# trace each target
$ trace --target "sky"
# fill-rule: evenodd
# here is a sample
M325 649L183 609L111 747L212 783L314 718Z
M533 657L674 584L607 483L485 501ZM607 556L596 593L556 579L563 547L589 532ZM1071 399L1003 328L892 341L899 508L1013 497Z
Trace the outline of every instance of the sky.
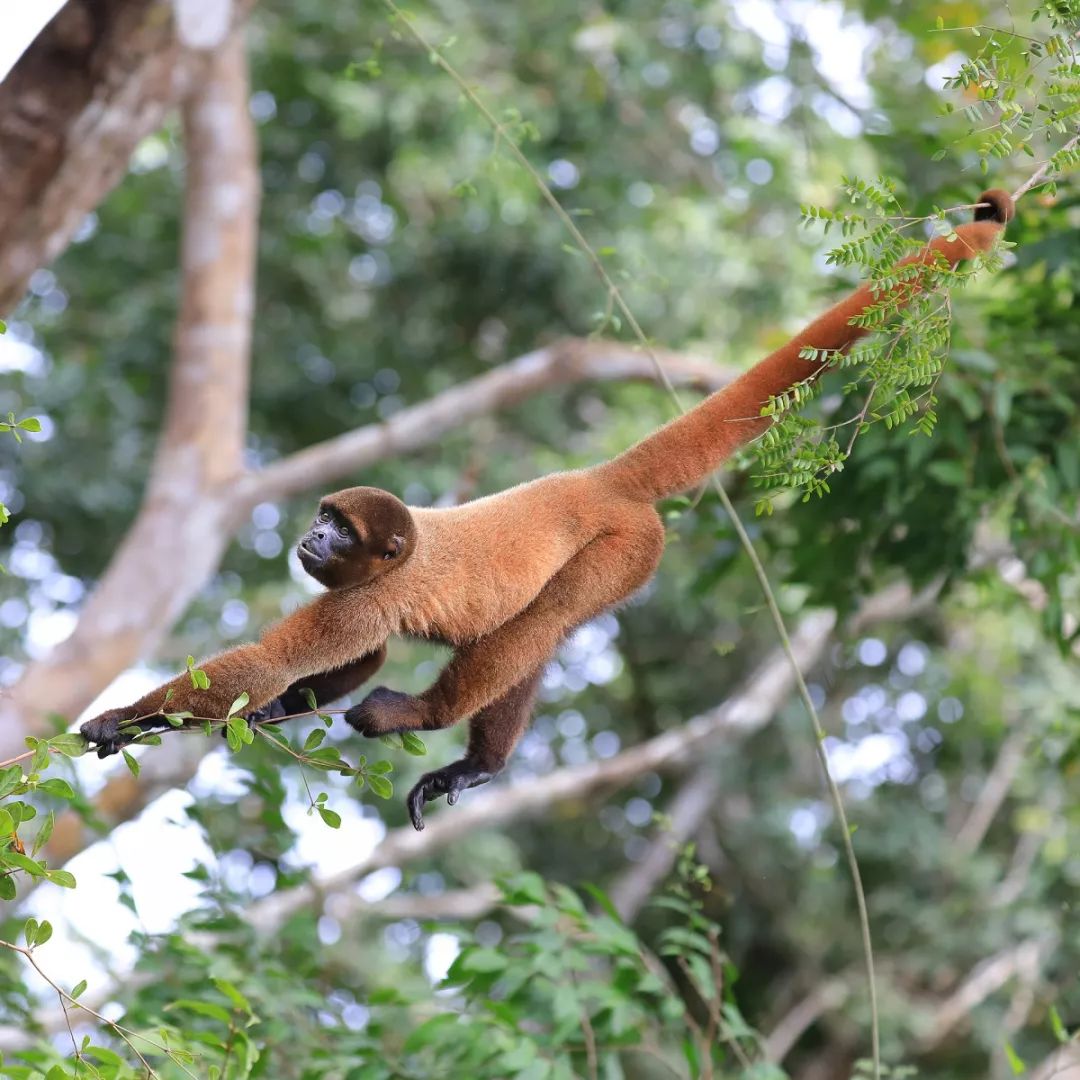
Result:
M65 0L21 0L21 2L5 4L0 23L0 82L5 77L28 46L61 6Z

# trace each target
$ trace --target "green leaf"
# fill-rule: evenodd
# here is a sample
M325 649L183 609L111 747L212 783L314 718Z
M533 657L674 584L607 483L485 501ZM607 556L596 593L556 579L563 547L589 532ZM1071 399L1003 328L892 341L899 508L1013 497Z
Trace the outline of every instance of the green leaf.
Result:
M30 417L19 422L17 426L24 430L32 432L40 432L42 428L40 419L36 417Z
M27 946L33 946L38 928L38 921L31 917L26 920L23 930L24 940Z
M315 694L310 688L305 687L300 689L300 692L309 708L312 712L318 710L318 703Z
M61 887L70 888L75 888L76 884L76 879L70 872L60 869L45 872L45 876L48 881Z
M87 988L87 981L84 979L79 982L70 992L70 996L76 1000Z
M9 794L22 783L23 775L22 770L20 765L16 764L0 771L0 798Z
M41 740L28 737L26 741L28 746L32 747L33 753L29 767L28 772L33 773L42 771L47 768L49 759L49 746L47 740Z
M237 752L244 744L250 745L254 740L254 733L244 717L234 714L229 716L226 725L226 734L228 745L233 752Z
M1022 1075L1026 1070L1026 1065L1016 1052L1010 1043L1006 1040L1003 1045L1003 1048L1006 1059L1014 1075Z
M122 755L125 762L132 775L137 778L140 771L140 767L138 761L126 750L122 750Z
M317 807L319 815L324 823L331 828L336 829L340 828L341 822L341 818L339 814L321 805Z
M508 964L508 960L504 953L492 948L474 948L467 951L461 958L461 966L463 970L478 973L488 974L503 971Z
M11 815L6 809L0 808L0 840L3 840L11 836L15 830L15 824Z
M55 819L55 814L50 812L36 834L31 851L32 856L36 856L39 851L44 847L51 835L54 827ZM0 835L2 835L2 829L0 829Z
M45 867L40 863L17 851L12 850L5 853L4 857L8 863L22 869L32 877L36 878L46 876Z
M56 797L71 800L74 796L74 792L70 784L65 780L55 777L44 780L38 784L38 791L43 792Z
M1055 1006L1051 1004L1049 1010L1049 1017L1053 1033L1058 1042L1064 1044L1069 1041L1068 1033Z
M373 793L380 798L387 799L391 798L393 794L393 787L391 782L384 776L374 773L369 773L366 778L369 786Z
M325 729L314 729L308 734L303 747L304 752L313 750L319 747L324 740L326 735Z
M233 702L228 711L228 716L232 716L240 712L250 702L250 695L246 692L242 692Z
M225 1007L219 1004L191 999L179 999L169 1003L164 1006L165 1011L180 1010L208 1017L217 1020L226 1025L231 1023L231 1015Z
M430 1045L437 1045L440 1041L443 1029L460 1023L461 1019L456 1012L445 1012L432 1017L419 1024L410 1032L403 1045L403 1049L406 1053L410 1054Z
M422 756L426 755L426 747L423 741L413 732L406 732L401 735L403 749L408 753L414 756Z
M622 919L613 903L604 891L597 886L590 883L584 883L582 887L610 917L618 923L622 924Z
M69 757L79 757L86 753L88 748L87 740L80 733L63 733L48 740L49 747L56 752Z
M235 1007L250 1014L252 1012L252 1008L247 998L238 990L234 984L224 979L218 978L213 978L213 983L220 993L229 998Z
M33 945L38 946L44 944L52 937L53 931L53 927L47 920L43 920L38 927L34 938Z

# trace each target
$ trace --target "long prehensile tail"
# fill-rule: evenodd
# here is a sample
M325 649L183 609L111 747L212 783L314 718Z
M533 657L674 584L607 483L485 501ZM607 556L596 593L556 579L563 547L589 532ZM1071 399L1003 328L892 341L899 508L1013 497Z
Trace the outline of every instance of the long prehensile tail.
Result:
M819 374L828 361L800 359L800 352L807 347L832 353L845 349L870 331L849 321L884 298L884 293L875 293L865 284L817 318L788 342L723 389L598 469L606 481L635 499L652 502L696 486L736 450L766 430L771 420L760 415L762 407L773 397ZM973 222L958 227L954 238L935 237L922 251L903 260L899 265L933 262L940 254L953 266L991 248L1014 213L1012 198L1005 192L994 189L982 194ZM891 296L908 303L921 291L917 281L896 286Z

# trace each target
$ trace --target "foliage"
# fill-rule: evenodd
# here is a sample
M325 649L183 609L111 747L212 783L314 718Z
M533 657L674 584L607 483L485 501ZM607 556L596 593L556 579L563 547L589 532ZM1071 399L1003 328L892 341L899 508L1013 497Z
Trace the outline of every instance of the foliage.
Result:
M558 1L543 12L486 3L441 5L427 23L588 236L653 339L743 363L824 302L820 233L840 234L828 264L840 278L863 272L888 287L891 262L972 199L979 170L1006 187L1046 165L1045 182L1021 202L1002 272L945 295L961 276L932 269L928 299L840 364L820 392L775 401L779 422L756 450L755 493L733 478L733 498L766 507L754 530L788 614L817 599L849 609L899 576L951 587L927 618L838 644L812 686L830 730L826 747L851 796L878 949L888 1075L959 1078L1036 1065L1075 1028L1077 945L1059 926L1077 885L1075 772L1077 541L1077 193L1062 177L1075 163L1075 5L1051 4L1026 37L1009 11L955 4L941 16L934 5L864 2L874 108L849 103L807 31L778 8L785 58L731 5L625 3L601 13ZM873 1075L859 1060L866 1023L855 916L802 724L791 717L737 751L704 754L723 791L698 831L716 888L697 891L698 863L683 855L679 886L629 927L564 883L613 882L656 844L648 809L682 794L680 776L648 776L602 805L562 805L553 820L476 833L403 874L394 896L422 900L504 876L501 906L467 925L358 913L348 905L296 915L269 938L252 927L259 904L308 880L291 809L299 805L350 851L375 809L356 805L359 786L387 800L393 766L410 782L422 744L370 764L353 756L313 702L310 732L251 728L238 701L220 726L240 793L207 789L183 812L211 847L188 874L201 896L173 930L158 934L132 923L136 971L100 1006L117 938L103 931L91 967L69 991L109 1016L66 1034L42 1034L0 1067L10 1076L146 1076L136 1050L162 1075L302 1077L652 1075L771 1077L757 1034L826 987L842 986L846 1005L822 1012L791 1056L792 1071L823 1060L837 1077ZM369 6L260 4L251 37L265 189L250 460L259 463L399 409L562 333L627 334L583 259L565 248L555 220L477 118ZM45 423L23 447L3 441L0 479L17 526L0 604L8 667L34 653L33 616L72 613L132 517L159 422L171 317L181 155L170 127L139 148L132 173L54 270L41 272L9 335L46 351L4 381L5 430L39 402ZM563 652L513 773L589 760L672 727L723 698L773 640L729 526L708 494L671 513L671 551L646 606L632 605ZM619 449L669 412L654 388L620 387L559 392L449 436L436 450L357 475L422 502L486 491ZM104 833L68 736L56 736L0 770L0 890L74 885L74 874L48 858L48 830L71 815ZM303 595L276 558L307 503L261 507L166 651L177 663L254 629ZM72 941L59 918L12 916L1 930L0 1014L33 1036L42 1017L41 982ZM936 1043L927 1034L969 975L1022 943L1041 957L1035 982L1021 969ZM1012 785L973 847L957 842L990 791L1013 732L1026 739ZM432 650L398 648L387 678L414 687L431 678ZM428 948L450 935L461 948L439 993L424 975ZM942 119L922 74L958 50ZM147 916L127 862L114 872L120 907ZM403 820L400 793L377 812L391 826ZM779 92L788 102L780 124L765 106Z

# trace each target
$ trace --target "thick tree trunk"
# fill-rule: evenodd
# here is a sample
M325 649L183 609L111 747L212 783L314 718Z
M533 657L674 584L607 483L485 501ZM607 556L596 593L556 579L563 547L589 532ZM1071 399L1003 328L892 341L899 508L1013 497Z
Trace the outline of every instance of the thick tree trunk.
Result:
M231 534L229 491L240 471L247 423L247 394L259 194L255 132L248 111L248 80L242 40L236 35L210 56L201 80L182 106L188 159L184 233L181 257L183 284L165 421L141 512L85 608L74 633L45 660L34 665L0 705L0 759L17 750L23 734L41 733L47 711L73 717L117 674L147 652L185 608L194 593L214 571Z
M198 28L217 27L217 41L186 26L184 0L68 0L0 85L0 312L8 311L19 301L33 272L62 253L83 219L124 176L131 154L140 139L157 129L170 106L206 77L215 46L252 5L253 0L217 0L216 4L203 4Z

